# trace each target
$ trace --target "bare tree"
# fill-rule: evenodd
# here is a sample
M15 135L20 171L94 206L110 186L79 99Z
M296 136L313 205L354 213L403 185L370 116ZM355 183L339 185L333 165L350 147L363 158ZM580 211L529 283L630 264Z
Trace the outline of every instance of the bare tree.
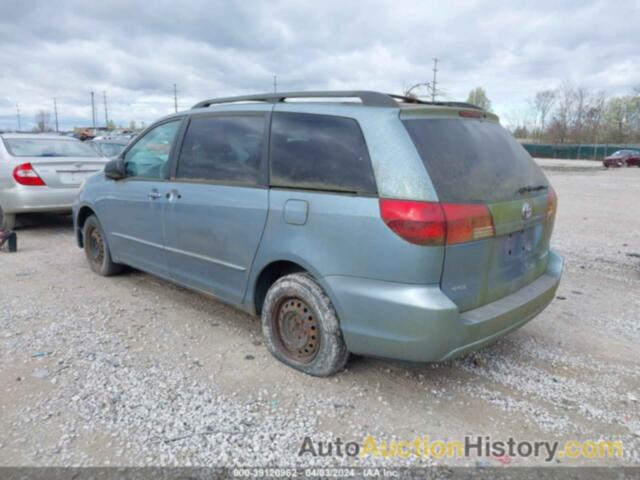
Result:
M38 132L44 132L51 131L50 124L50 112L45 110L39 110L35 117L35 122L36 126L35 126L34 130Z
M524 139L528 139L530 134L533 130L535 125L535 112L529 107L525 108L513 109L504 114L504 118L508 128L516 138Z
M584 117L584 137L587 142L596 143L604 136L601 133L604 117L606 97L604 92L599 92L594 94L590 95L588 104L585 110Z
M532 100L531 105L536 113L536 124L539 128L537 138L558 143L591 143L606 142L617 143L640 142L640 86L635 87L630 95L614 97L608 100L603 92L593 92L584 87L576 87L566 81L559 89L538 92ZM509 122L520 127L522 122Z
M548 133L552 141L556 143L566 143L569 139L575 121L576 113L576 91L570 83L566 82L557 90L557 96L558 104L553 117L549 126Z
M534 107L536 111L537 120L539 121L539 131L541 135L544 134L546 123L546 119L554 105L556 98L556 90L545 90L536 93L534 101Z

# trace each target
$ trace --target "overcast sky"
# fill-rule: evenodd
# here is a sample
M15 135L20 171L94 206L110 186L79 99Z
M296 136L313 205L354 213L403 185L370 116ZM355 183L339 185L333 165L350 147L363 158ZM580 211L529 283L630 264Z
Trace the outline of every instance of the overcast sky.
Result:
M640 0L592 1L405 1L294 0L246 1L123 1L83 2L2 0L0 31L0 129L16 128L16 101L20 104L23 128L31 128L38 109L53 111L53 97L57 97L61 128L91 124L90 90L96 91L97 125L105 124L102 94L106 90L110 117L123 126L131 120L150 122L173 111L173 83L178 84L179 108L184 110L203 98L270 91L276 73L279 90L326 89L371 89L400 93L405 85L431 80L432 58L439 58L438 80L448 100L464 100L472 87L483 86L503 120L523 110L536 91L555 87L565 81L604 91L609 95L624 94L640 83Z

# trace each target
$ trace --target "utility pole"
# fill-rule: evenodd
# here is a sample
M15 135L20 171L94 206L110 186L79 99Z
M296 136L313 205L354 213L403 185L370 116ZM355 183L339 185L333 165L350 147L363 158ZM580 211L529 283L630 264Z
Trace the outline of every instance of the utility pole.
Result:
M274 93L277 93L277 75L273 75L273 85Z
M177 91L177 86L174 82L173 86L174 92L174 108L176 114L178 111Z
M21 125L21 116L20 112L19 103L17 102L16 101L17 119L18 127L18 131L20 131L22 130Z
M55 96L53 99L54 108L55 126L56 133L57 132L59 132L58 113L57 108L57 100Z
M96 126L96 117L95 106L94 93L95 92L91 91L91 97L92 117L92 124L94 130Z
M107 106L107 102L106 91L103 91L104 110L105 116L105 126L108 130L109 126L108 111Z
M435 102L435 100L437 89L436 91L437 83L436 79L437 73L437 66L438 60L439 59L435 58L433 60L434 64L433 69L433 78L431 87L432 91L432 99L431 97L432 102Z

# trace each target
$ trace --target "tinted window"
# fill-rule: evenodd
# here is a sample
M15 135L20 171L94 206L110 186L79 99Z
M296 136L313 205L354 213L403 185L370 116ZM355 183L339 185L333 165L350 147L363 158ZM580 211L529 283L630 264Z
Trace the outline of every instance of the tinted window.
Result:
M98 157L99 155L88 145L74 139L67 139L63 138L57 139L44 139L10 138L5 140L5 144L10 154L16 157Z
M192 118L185 136L178 163L177 178L186 179L218 181L254 185L258 183L263 142L265 119L263 115L234 115L228 116L197 117Z
M127 176L158 179L162 179L166 177L170 152L173 143L182 120L176 120L159 125L145 134L125 155L125 163Z
M374 177L365 142L357 122L351 119L321 115L289 113L275 113L273 117L271 143L271 169L270 182L272 186L292 188L350 192L357 193L375 193L376 189Z
M517 190L528 185L548 185L546 178L538 166L520 144L503 128L496 122L459 119L413 119L403 121L424 163L441 201L463 203L492 203L523 198Z

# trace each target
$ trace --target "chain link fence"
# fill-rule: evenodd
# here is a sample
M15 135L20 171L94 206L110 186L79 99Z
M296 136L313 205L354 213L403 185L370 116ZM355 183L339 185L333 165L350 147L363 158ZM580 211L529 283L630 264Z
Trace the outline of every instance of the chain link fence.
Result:
M605 157L612 154L616 151L626 149L640 150L640 145L636 144L544 144L522 143L522 146L528 151L531 156L541 158L578 159L582 159L601 160Z

